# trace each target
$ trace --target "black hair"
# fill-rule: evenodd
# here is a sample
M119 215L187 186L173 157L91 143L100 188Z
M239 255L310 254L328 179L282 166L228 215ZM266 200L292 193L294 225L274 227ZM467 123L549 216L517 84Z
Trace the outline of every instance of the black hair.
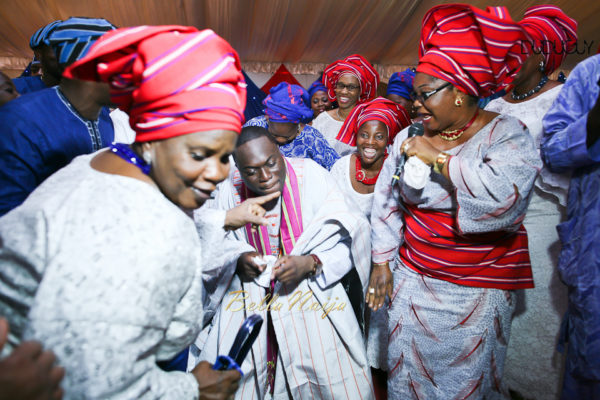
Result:
M243 128L242 128L241 132L237 139L236 144L236 149L246 143L250 141L261 137L265 137L277 146L279 146L275 140L269 133L265 128L258 126L248 126Z

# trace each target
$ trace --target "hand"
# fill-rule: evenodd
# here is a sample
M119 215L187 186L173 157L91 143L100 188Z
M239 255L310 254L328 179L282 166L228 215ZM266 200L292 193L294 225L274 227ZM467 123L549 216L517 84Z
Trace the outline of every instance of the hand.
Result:
M433 165L441 151L436 148L432 146L430 142L422 136L416 136L405 139L401 146L401 152L406 154L408 158L415 155L425 163L429 165Z
M275 263L271 277L272 280L276 279L286 285L296 286L301 281L307 277L314 267L315 261L311 256L288 256L290 255L279 258Z
M240 277L244 281L251 281L262 273L266 265L260 265L256 264L253 260L254 257L261 257L257 252L245 252L238 258L236 271Z
M200 394L200 400L224 400L233 396L238 388L241 377L240 373L236 370L218 371L212 369L212 364L206 361L201 361L191 372L198 382Z
M391 298L393 291L393 277L388 264L383 265L374 265L372 266L370 279L366 297L366 301L372 310L376 311L382 307L387 296Z
M41 344L31 341L20 344L6 359L0 360L0 399L22 400L57 400L62 399L63 392L59 385L64 376L64 369L54 365L56 356L50 351L43 351ZM0 351L7 341L9 328L6 320L0 318Z
M227 230L233 230L244 226L249 223L253 224L253 226L266 225L268 222L264 216L266 212L262 205L281 196L281 192L275 192L270 194L258 197L247 199L239 205L227 211L226 215L224 228Z

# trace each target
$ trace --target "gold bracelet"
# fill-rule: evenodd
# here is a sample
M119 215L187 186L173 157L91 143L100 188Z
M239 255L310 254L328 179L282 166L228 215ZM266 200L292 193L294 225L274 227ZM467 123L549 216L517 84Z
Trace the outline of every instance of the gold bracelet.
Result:
M309 277L313 277L320 274L321 272L322 267L322 263L320 259L317 255L313 254L309 254L309 256L313 259L314 263L313 269L309 272Z
M378 267L389 266L389 261L387 261L383 263L372 263L373 266Z
M433 171L439 174L442 174L443 167L450 157L450 155L449 154L444 152L440 152L437 157L434 163L433 167Z

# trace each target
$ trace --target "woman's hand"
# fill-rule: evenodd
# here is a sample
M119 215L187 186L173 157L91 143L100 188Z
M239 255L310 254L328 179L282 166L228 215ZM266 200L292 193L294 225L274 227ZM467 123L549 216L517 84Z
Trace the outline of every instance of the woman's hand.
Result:
M283 256L277 260L274 266L271 279L276 279L286 285L296 286L301 281L306 278L313 269L315 262L311 256Z
M212 365L206 361L201 361L191 372L198 382L200 394L200 400L224 400L232 398L238 388L241 377L240 373L236 370L218 371L212 369Z
M265 267L264 265L259 265L255 263L253 259L261 256L256 252L245 252L238 258L236 270L237 273L243 281L251 281L262 273Z
M64 369L55 365L56 358L51 351L44 351L41 344L37 342L28 341L23 343L14 349L10 355L0 361L0 399L18 400L23 399L50 400L58 400L62 398L64 392L60 387L60 383L64 376ZM7 321L0 318L0 350L5 346L9 330Z
M382 307L387 296L391 298L393 291L393 277L388 263L384 264L373 264L372 266L370 279L366 297L366 302L373 311L376 311Z
M430 142L422 136L415 136L405 139L401 146L401 152L407 155L407 157L416 156L420 159L425 163L429 165L433 165L441 151L433 146L432 146Z
M268 222L264 216L266 212L262 205L281 196L281 192L275 192L270 194L258 197L247 199L239 205L227 211L226 215L224 228L227 230L233 230L244 226L249 223L253 224L255 226L262 225L266 225Z

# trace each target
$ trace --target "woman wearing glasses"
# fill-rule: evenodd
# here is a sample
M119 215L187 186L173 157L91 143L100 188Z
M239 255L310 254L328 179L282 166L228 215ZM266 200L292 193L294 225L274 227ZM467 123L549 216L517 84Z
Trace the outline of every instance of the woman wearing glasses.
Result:
M377 87L379 83L379 76L377 72L369 62L361 56L356 54L334 62L324 70L323 79L329 98L332 102L337 100L338 108L322 113L312 122L312 126L320 132L328 141L333 148L342 156L354 153L356 149L341 138L339 133L345 120L356 105L374 99L376 95Z
M423 119L424 135L407 138L407 129L399 133L377 181L372 212L372 273L367 301L375 311L382 306L386 295L392 300L388 313L389 344L387 357L389 398L497 398L503 394L502 374L514 302L514 290L533 286L527 246L527 235L522 225L531 190L541 163L526 127L515 118L479 110L476 100L495 91L512 78L526 57L519 49L526 36L515 22L497 17L505 9L489 9L488 13L471 6L450 4L433 7L424 18L413 98L417 113ZM415 156L430 167L419 183L413 179L414 169L397 170L400 159Z

